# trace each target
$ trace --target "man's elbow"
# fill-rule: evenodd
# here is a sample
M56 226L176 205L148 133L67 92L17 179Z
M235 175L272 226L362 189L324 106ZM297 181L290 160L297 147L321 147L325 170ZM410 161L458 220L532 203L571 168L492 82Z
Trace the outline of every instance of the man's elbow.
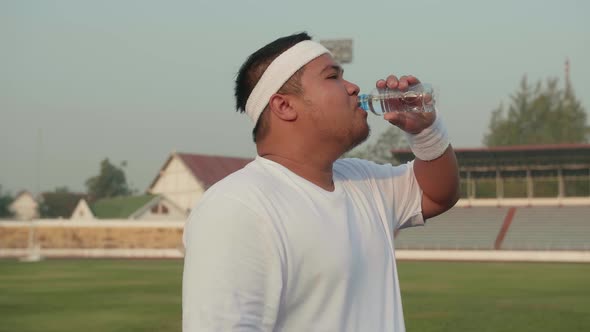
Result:
M429 219L445 212L452 208L458 201L460 197L460 191L451 188L444 194L439 194L436 199L430 197L425 193L423 193L422 200L422 211L424 219Z
M458 201L459 201L460 197L460 191L458 190L456 190L452 196L448 203L448 207L449 209L455 206Z
M439 201L438 203L445 212L453 207L454 207L460 198L460 194L459 190L455 190L455 191L449 193L445 200Z
M439 207L439 213L445 212L455 206L460 198L460 192L459 187L460 189L458 182L456 185L452 185L446 188L448 189L445 195L437 197L439 199L434 200Z
M457 173L457 177L454 184L449 191L448 198L446 204L448 209L454 207L460 198L460 191L459 178Z

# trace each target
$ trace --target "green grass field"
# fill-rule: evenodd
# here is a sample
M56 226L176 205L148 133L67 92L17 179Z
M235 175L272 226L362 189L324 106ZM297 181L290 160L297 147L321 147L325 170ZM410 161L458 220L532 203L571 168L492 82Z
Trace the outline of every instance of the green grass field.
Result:
M0 332L59 332L80 331L87 332L126 331L181 331L181 290L182 260L48 260L37 263L20 263L9 260L0 260ZM590 331L590 264L481 263L421 262L398 262L407 330L411 331Z

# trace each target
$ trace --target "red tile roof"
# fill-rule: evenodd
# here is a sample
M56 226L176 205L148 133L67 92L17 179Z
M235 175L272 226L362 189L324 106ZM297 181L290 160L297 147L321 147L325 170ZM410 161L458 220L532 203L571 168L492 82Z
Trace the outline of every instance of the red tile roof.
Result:
M249 158L242 158L191 154L179 153L177 154L187 167L200 182L207 188L211 187L214 184L230 174L242 168L253 160Z

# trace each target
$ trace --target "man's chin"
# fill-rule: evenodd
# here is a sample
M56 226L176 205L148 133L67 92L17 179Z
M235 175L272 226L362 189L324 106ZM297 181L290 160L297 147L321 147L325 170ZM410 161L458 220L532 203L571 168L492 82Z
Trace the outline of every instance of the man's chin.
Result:
M351 145L347 152L353 149L366 141L370 136L370 128L367 123L367 125L362 129L362 131L357 132L352 141L351 140Z

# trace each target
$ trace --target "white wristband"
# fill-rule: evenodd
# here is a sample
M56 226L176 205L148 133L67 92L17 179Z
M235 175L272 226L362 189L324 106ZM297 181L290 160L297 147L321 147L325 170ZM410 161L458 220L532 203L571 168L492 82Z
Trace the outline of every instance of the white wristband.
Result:
M412 151L417 158L427 162L438 158L445 152L450 143L446 129L443 124L439 114L436 114L436 118L432 125L417 134L413 134L405 133Z

